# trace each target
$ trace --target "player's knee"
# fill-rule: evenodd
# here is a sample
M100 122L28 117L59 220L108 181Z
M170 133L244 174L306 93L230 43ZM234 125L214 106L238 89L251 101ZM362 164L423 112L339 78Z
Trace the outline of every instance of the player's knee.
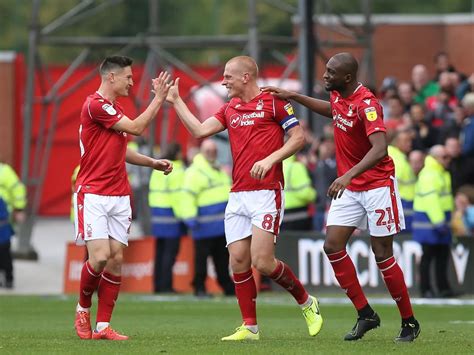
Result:
M273 266L272 262L274 258L269 258L262 255L255 255L257 256L252 256L252 266L256 269L262 274L265 275L269 275L271 274L273 270L272 266Z
M101 248L90 253L89 258L95 270L103 270L107 263L110 258L110 252L109 250L105 248Z
M383 261L389 258L393 255L393 251L391 247L383 245L372 245L372 250L374 254L375 258L377 262Z
M323 248L324 252L328 255L329 254L333 254L338 252L344 249L345 247L346 246L342 247L339 245L330 241L326 240L324 243Z

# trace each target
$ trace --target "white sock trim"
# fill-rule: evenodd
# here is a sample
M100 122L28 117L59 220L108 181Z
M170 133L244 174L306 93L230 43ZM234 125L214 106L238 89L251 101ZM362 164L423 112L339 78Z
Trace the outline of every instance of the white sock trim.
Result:
M90 308L85 308L81 306L80 306L79 302L76 307L76 312L85 312L90 313Z
M110 323L108 322L98 322L96 325L96 330L99 332L103 330L108 327Z

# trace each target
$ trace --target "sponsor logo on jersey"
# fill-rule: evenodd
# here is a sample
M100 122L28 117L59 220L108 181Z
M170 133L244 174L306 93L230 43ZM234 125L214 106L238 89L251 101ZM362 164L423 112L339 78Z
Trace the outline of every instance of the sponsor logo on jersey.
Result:
M260 111L262 112L254 112L246 114L241 115L237 113L231 116L230 119L230 126L233 128L248 126L254 125L255 123L254 119L259 118L264 118L265 114L264 111Z
M264 105L263 100L259 100L256 106L256 110L262 110Z
M287 103L284 107L284 108L288 114L289 115L294 115L294 111L292 106L291 103Z
M337 113L336 110L333 110L333 119L335 122L335 126L344 131L347 132L347 127L353 127L354 122L345 118L340 114Z
M244 119L249 119L260 118L264 118L264 112L253 112L249 114L243 114L242 117Z
M365 99L367 100L362 100L368 105L370 105L370 101L372 100L368 99Z
M369 107L364 110L366 117L368 121L375 121L377 118L378 117L377 114L375 107Z
M114 116L112 115L116 115L117 112L112 105L108 104L103 104L105 105L102 105L103 110L107 112L108 114Z

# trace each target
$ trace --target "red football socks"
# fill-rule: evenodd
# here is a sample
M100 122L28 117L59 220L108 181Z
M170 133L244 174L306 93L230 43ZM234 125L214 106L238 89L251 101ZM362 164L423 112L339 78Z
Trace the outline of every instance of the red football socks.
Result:
M355 267L345 249L344 250L331 254L327 254L328 257L335 274L335 276L339 283L341 288L344 290L358 311L364 308L368 303L368 302L358 280Z
M393 255L391 257L383 261L377 263L387 287L392 297L396 302L399 309L400 314L403 319L413 316L413 312L407 288L404 279L403 273L395 259Z
M277 259L277 265L275 269L269 276L270 278L288 291L294 297L298 304L303 304L307 301L309 296L302 284L294 274L288 265L281 261Z
M233 275L235 286L235 291L244 324L250 326L257 325L256 308L256 303L257 291L255 282L253 276L251 269L247 271L242 273L234 273Z
M101 279L101 273L97 273L92 267L88 261L86 261L83 266L81 273L80 286L79 301L79 305L84 308L90 308L92 303L92 296L98 285Z
M110 322L111 317L115 303L118 297L121 281L121 276L116 276L106 272L103 272L101 280L99 284L98 291L98 301L97 318L97 322Z

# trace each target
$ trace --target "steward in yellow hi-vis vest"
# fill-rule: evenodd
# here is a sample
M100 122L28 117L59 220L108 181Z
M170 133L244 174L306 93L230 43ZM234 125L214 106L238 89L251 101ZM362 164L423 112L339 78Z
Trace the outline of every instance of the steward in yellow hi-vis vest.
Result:
M182 188L182 193L180 214L191 232L194 241L195 251L195 273L193 283L196 296L203 296L207 294L205 287L205 280L207 276L207 258L212 255L219 284L227 295L234 295L234 285L229 275L229 257L226 245L224 223L224 218L231 185L231 178L216 164L217 146L212 140L208 139L202 142L199 154L195 156L192 163L186 171Z
M418 178L415 189L414 206L413 231L413 239L421 243L434 244L451 244L451 232L449 228L452 212L454 207L451 186L451 178L450 174L441 163L430 154L425 158L425 166L421 171ZM446 154L437 159L448 159Z
M20 214L23 214L27 203L26 196L26 189L24 185L19 179L16 173L9 164L0 163L0 287L13 288L13 265L11 251L11 238L14 234L13 223L18 222L24 219L24 215L20 219Z
M282 227L285 230L312 230L312 219L309 212L309 205L315 201L316 197L316 191L313 187L307 168L304 164L296 160L294 155L283 161L283 171L285 182L285 210Z
M412 232L413 208L413 204L415 192L416 177L405 153L398 147L393 145L388 145L388 154L394 162L395 166L395 177L396 177L405 218L406 232ZM399 133L404 135L409 133Z
M174 292L172 285L172 269L179 251L180 237L186 234L186 229L179 214L180 193L184 177L185 166L182 160L181 149L180 145L176 143L170 143L166 148L162 157L172 161L173 165L173 174L165 175L158 171L153 170L150 180L148 201L151 213L151 219L152 233L156 240L155 264L154 277L154 288L155 292Z

